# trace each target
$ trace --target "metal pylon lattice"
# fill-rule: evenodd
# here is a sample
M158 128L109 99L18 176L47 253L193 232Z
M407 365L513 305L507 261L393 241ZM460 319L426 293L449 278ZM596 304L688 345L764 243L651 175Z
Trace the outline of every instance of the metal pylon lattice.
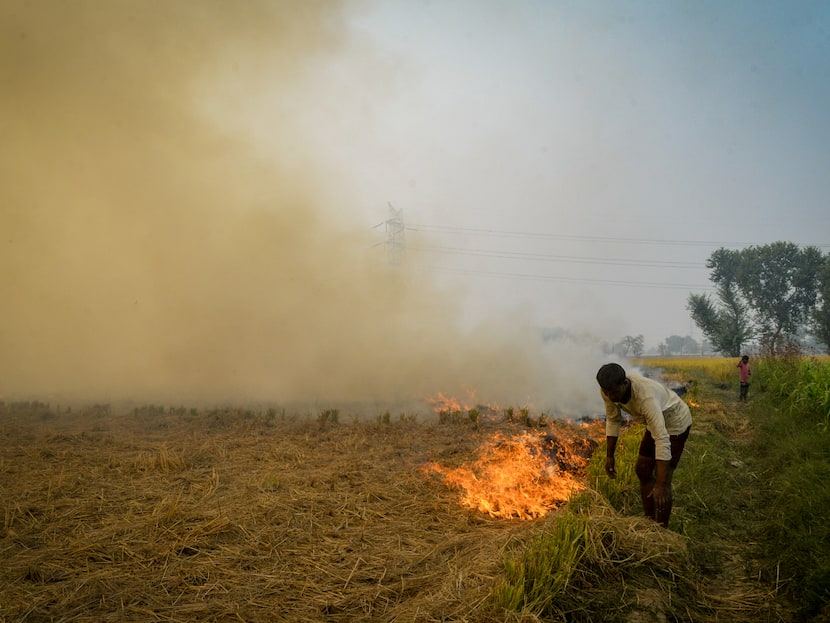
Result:
M387 237L385 242L386 246L387 260L388 264L395 266L402 264L405 249L405 229L403 217L403 210L396 209L389 203L389 218L385 221L385 225Z

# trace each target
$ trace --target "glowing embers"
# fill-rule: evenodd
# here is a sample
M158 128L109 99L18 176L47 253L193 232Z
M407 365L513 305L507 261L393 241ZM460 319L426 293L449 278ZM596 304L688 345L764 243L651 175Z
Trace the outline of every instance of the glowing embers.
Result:
M584 488L581 476L596 442L573 434L558 435L526 432L510 438L499 431L479 448L478 459L453 469L432 462L425 467L428 472L441 474L448 486L460 489L462 493L461 504L494 517L528 519L542 517L568 500L572 494Z

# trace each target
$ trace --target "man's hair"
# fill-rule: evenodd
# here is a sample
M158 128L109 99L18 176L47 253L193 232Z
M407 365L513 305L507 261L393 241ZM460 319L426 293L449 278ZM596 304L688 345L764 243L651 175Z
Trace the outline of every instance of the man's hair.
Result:
M609 363L601 366L596 376L597 381L602 389L609 390L616 388L624 382L626 378L625 370L618 363Z

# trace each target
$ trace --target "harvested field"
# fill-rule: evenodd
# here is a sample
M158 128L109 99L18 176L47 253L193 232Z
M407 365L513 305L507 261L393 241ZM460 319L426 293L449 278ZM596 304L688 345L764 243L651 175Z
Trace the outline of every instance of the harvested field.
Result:
M504 619L502 614L487 612L489 592L503 568L504 550L517 539L524 539L538 522L500 519L460 506L458 491L449 489L426 464L456 467L473 458L480 445L496 433L507 435L527 431L527 422L424 421L412 417L338 418L336 413L292 415L236 411L136 410L118 415L101 408L72 413L0 411L0 497L3 513L0 549L0 621L475 621ZM549 424L544 431L558 437L602 435L600 428Z

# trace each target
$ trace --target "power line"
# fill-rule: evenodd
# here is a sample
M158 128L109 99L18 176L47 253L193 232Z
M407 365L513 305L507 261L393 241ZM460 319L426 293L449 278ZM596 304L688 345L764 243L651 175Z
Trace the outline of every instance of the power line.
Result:
M663 239L561 234L541 232L516 231L445 225L423 224L406 224L404 230L443 235L469 234L501 238L518 238L542 240L565 240L589 242L624 243L647 245L715 247L722 246L747 247L757 243L729 241ZM703 262L686 262L667 260L645 260L550 254L519 251L504 251L441 245L408 245L410 249L446 254L507 259L553 262L675 269L701 269L706 268ZM521 272L497 271L416 264L415 266L433 271L465 275L475 275L489 277L529 279L584 284L594 284L641 288L678 289L712 292L716 288L710 284L705 285L575 277L564 277ZM830 248L830 243L808 245L822 248Z
M576 283L586 283L616 286L673 289L714 291L716 289L711 285L682 284L670 283L629 281L623 280L599 279L568 277L510 272L487 271L471 269L462 269L432 266L424 264L414 264L414 266L437 272L443 272L467 275L475 275L512 278L527 278L540 280Z
M502 251L491 251L484 249L474 249L455 247L449 247L437 245L420 245L416 246L410 245L409 249L418 250L435 251L441 253L499 258L506 259L519 259L556 262L591 264L618 265L652 267L679 268L699 269L705 268L705 264L694 262L686 262L647 260L638 260L618 258L601 258L578 256L542 254L537 253Z
M748 247L758 243L729 241L666 239L576 235L539 232L528 232L464 227L458 226L419 224L407 224L406 229L413 231L429 233L462 234L466 233L497 237L506 237L540 239L550 239L584 241L660 245L683 246L707 246L712 247L725 246ZM822 248L830 248L830 242L810 245Z

